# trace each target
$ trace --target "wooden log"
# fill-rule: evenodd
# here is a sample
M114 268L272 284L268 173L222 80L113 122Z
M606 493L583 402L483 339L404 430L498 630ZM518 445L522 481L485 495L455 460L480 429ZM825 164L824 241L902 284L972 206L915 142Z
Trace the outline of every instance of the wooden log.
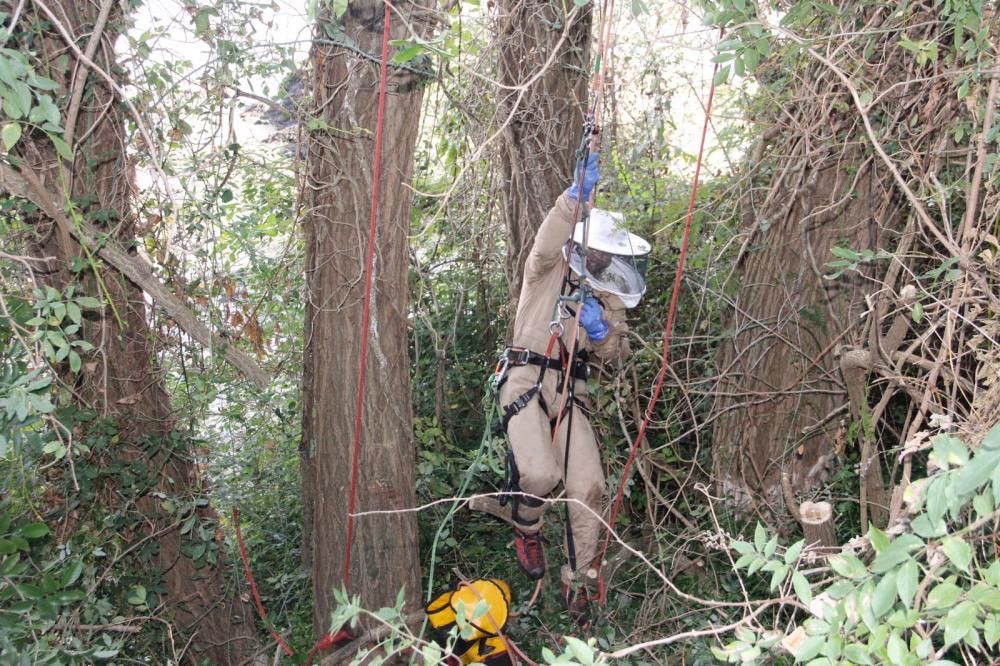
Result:
M838 547L834 529L833 508L829 502L807 502L800 503L799 509L800 521L803 528L806 545L832 550Z

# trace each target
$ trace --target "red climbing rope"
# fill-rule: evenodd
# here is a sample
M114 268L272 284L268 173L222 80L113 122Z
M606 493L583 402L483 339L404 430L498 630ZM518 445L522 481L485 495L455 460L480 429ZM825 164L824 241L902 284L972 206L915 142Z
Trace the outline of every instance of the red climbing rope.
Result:
M239 511L238 507L234 507L232 511L232 517L235 528L240 555L244 566L245 574L250 585L257 610L263 622L268 629L275 640L290 658L293 654L292 650L277 631L273 629L267 618L250 565L246 547L242 535L239 518Z
M390 0L385 0L383 36L377 122L376 126L373 174L373 186L366 265L364 302L362 319L360 363L354 431L351 481L347 517L345 559L343 581L345 588L349 585L351 556L354 523L353 518L356 502L360 445L360 436L362 425L363 401L369 328L375 235L377 219L381 158L388 63L388 53L390 30L391 4Z
M692 221L704 152L705 143L710 122L711 112L715 89L715 75L718 69L717 63L713 70L713 76L705 111L705 116L689 205L686 216L682 245L680 250L668 315L663 337L662 362L653 393L648 404L643 422L634 441L624 468L609 521L610 528L604 539L597 562L603 561L623 498L624 489L628 479L630 467L636 456L640 444L653 415L655 407L662 389L668 367L668 349L678 302L684 265L689 242ZM602 569L599 579L599 589L600 603L604 603L606 596L606 588Z

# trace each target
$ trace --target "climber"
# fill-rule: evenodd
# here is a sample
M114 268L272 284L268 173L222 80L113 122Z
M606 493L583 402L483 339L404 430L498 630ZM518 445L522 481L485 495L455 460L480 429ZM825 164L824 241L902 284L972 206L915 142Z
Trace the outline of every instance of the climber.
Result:
M576 223L575 214L585 205L599 178L598 154L591 154L570 187L560 196L537 231L526 265L514 323L512 343L502 355L498 369L503 423L510 442L507 488L515 529L515 551L520 568L533 580L544 577L545 567L541 530L547 497L561 481L568 501L566 539L567 564L562 566L563 600L571 617L584 630L590 623L590 601L597 582L599 562L595 560L601 524L600 517L604 481L599 449L588 417L586 387L589 354L619 368L630 352L624 311L637 305L645 289L644 272L650 244L622 228L623 215L595 209L589 213L589 222ZM565 372L573 373L566 398L562 396ZM573 331L579 306L579 331ZM558 421L560 432L551 432ZM564 403L564 414L556 414Z

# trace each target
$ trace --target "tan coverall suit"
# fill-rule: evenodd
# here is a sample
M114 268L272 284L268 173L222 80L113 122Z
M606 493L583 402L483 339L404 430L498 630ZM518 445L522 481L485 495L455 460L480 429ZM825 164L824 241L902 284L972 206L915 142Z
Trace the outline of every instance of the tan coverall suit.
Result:
M568 405L560 423L560 431L553 436L552 427L562 400L561 392L564 376L560 370L546 369L540 394L545 406L535 397L509 421L507 431L520 477L519 486L523 492L545 498L562 480L568 502L568 507L577 571L572 571L568 565L562 567L561 577L567 584L578 571L591 580L597 576L592 566L600 536L604 478L599 448L586 412L577 404ZM526 264L514 325L512 346L528 349L540 355L545 353L551 337L549 325L566 275L563 247L571 237L575 226L574 214L576 203L564 194L560 196L538 230ZM601 302L609 329L607 337L598 344L591 341L582 325L577 333L578 347L601 359L619 365L629 353L624 305L618 296L595 291L594 295ZM500 392L501 405L507 407L537 383L540 366L529 364L510 368ZM518 505L518 525L526 534L539 531L546 504L535 507ZM562 344L568 350L572 341L574 319L563 318ZM585 381L576 379L575 394L581 401L586 399ZM568 467L563 477L567 428L570 448ZM558 359L560 351L558 341L550 355Z

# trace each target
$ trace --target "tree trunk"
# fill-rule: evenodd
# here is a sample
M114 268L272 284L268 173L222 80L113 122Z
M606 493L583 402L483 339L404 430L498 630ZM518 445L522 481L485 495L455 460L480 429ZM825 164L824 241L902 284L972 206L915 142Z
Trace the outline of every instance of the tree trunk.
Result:
M315 631L320 635L328 631L334 590L344 584L348 499L352 483L354 426L362 335L368 336L356 503L356 511L400 512L356 517L351 548L350 593L359 595L365 607L393 606L401 588L405 588L407 608L419 608L421 595L416 513L407 511L415 506L415 450L413 441L408 352L408 240L411 198L409 189L424 81L412 70L389 67L370 319L367 332L362 327L370 207L373 187L374 139L377 113L384 4L373 0L354 0L338 21L326 10L320 15L312 53L314 115L330 129L310 132L305 217L307 288L304 361L304 409L301 447L307 560L313 575ZM430 2L393 3L392 39L406 39L409 25L426 34ZM349 49L337 45L346 41L354 46Z
M889 401L902 392L926 412L941 382L951 384L946 413L960 413L970 391L965 383L939 374L953 339L943 317L921 317L913 305L949 302L947 318L958 312L958 288L942 297L927 280L913 277L973 253L958 246L973 247L975 205L961 217L962 204L925 197L924 192L945 192L951 182L974 202L978 195L968 174L977 149L954 149L962 117L981 102L956 101L956 82L945 77L922 86L911 86L929 67L902 42L950 44L955 26L939 6L921 5L909 13L843 0L831 22L804 21L789 28L806 42L805 62L786 79L784 54L776 54L760 72L763 93L782 101L763 116L775 120L748 163L769 181L752 182L741 202L746 233L736 270L740 280L719 357L713 473L723 495L744 506L755 502L782 517L780 479L784 471L799 492L827 481L832 470L851 460L844 456L847 445L858 466L861 531L867 529L867 519L883 526L887 513L884 455L920 427L925 413L910 419ZM879 52L878 67L856 68L857 61ZM912 315L915 339L906 344Z
M73 373L66 362L60 368L81 409L91 409L117 425L117 443L101 458L80 459L75 465L116 465L149 470L153 485L127 501L118 487L108 487L93 496L107 500L100 510L120 510L119 503L134 500L142 524L129 543L127 530L118 531L125 548L152 536L151 558L138 566L149 569L146 587L151 591L163 585L163 599L181 636L194 633L186 655L194 661L207 660L217 664L240 663L254 653L253 610L236 595L227 595L223 563L224 548L213 509L207 505L181 517L169 507L189 502L205 493L185 437L176 437L170 403L155 356L155 345L143 292L120 273L94 262L77 276L69 270L72 263L96 255L96 247L84 252L65 225L39 211L26 219L34 233L28 249L44 268L35 275L39 281L60 291L75 284L77 295L87 294L105 303L98 318L83 317L80 336L96 349L84 357L81 371ZM133 168L126 155L126 118L122 101L101 76L94 74L49 22L53 18L35 11L29 2L12 38L26 52L38 53L37 71L60 86L53 94L76 158L71 165L60 160L50 139L40 132L26 133L12 152L23 178L41 185L30 190L29 196L41 209L62 211L69 201L82 222L96 226L114 242L127 247L135 240ZM113 44L125 25L120 2L105 2L102 15L96 3L56 0L49 4L62 27L104 72L117 72ZM82 519L93 507L79 506L64 517L68 525ZM47 24L47 33L27 33L20 30ZM180 528L190 517L195 522L183 535ZM197 545L197 562L189 555Z
M794 152L776 167L770 191L782 193L766 202L750 219L752 236L738 265L740 287L718 359L720 378L717 391L714 461L714 477L723 496L744 507L755 502L772 507L782 507L781 474L786 470L795 491L818 485L835 460L834 434L845 412L846 397L834 351L862 339L864 296L871 283L857 273L846 272L834 280L823 279L833 246L844 246L858 251L879 249L885 241L885 230L896 226L897 206L880 192L871 161L863 164L860 155L822 159L804 153L806 147L801 141Z
M592 16L589 4L566 14L565 7L575 7L548 0L499 0L499 14L493 36L500 53L498 78L500 86L497 115L499 122L505 123L500 157L502 180L502 211L508 235L506 270L512 300L516 300L520 292L524 263L538 227L558 196L572 181L576 150L581 142L588 90Z
M810 546L819 550L831 550L837 546L832 505L828 502L803 502L798 508L806 546Z

